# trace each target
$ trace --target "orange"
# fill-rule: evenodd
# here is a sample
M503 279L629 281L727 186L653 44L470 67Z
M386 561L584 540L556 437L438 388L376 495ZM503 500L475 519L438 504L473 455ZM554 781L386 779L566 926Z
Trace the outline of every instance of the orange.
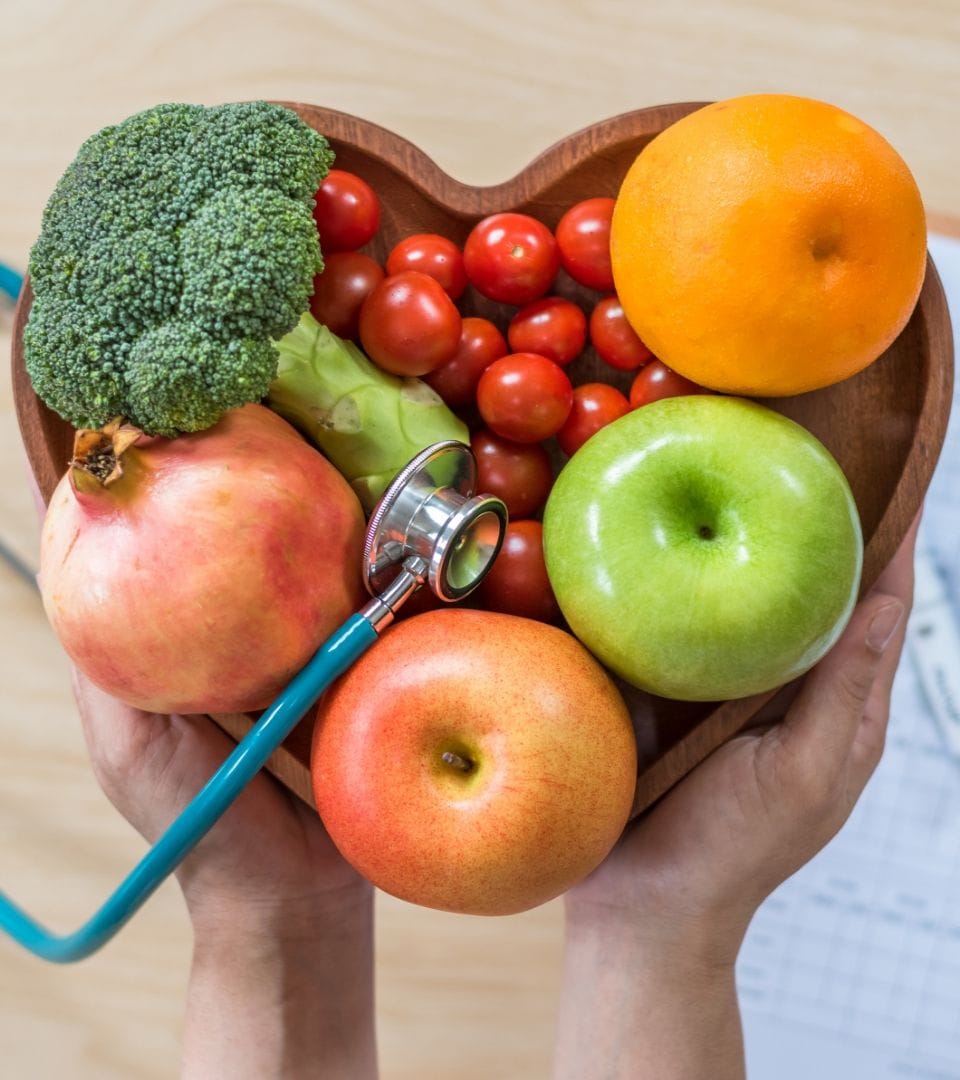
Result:
M918 188L905 162L883 137L860 120L832 105L799 97L769 94L740 97L709 105L676 122L649 143L628 171L616 200L611 229L611 252L615 285L628 320L647 345L667 365L688 378L713 389L752 396L786 396L829 385L859 372L882 354L905 326L918 298L926 263L925 215Z

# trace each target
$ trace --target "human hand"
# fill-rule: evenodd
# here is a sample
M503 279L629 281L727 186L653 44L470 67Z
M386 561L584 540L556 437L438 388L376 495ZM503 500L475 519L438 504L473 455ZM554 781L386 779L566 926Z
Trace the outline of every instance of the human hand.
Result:
M573 1076L591 1055L596 1075L608 1075L598 1062L609 1061L609 1076L712 1077L742 1076L742 1050L733 976L734 962L750 920L763 899L823 847L846 820L881 757L887 725L891 687L901 653L913 588L913 555L919 518L912 526L893 561L855 611L846 630L831 652L806 676L782 720L758 724L723 745L632 826L602 865L567 894L567 965L558 1048L558 1075ZM640 1013L645 1013L653 1031L644 1043Z
M698 928L706 946L728 957L735 953L751 916L764 898L824 846L846 820L881 757L888 718L890 691L903 646L907 611L912 603L915 521L893 561L855 611L846 630L831 652L807 675L782 721L754 726L718 749L626 833L625 837L598 871L568 894L568 905L575 914L597 905L682 928L685 935Z
M221 925L228 919L261 923L268 918L288 927L335 915L338 909L363 911L372 904L372 887L340 857L316 813L266 775L261 773L248 785L227 812L178 868L177 875L195 928ZM73 688L93 769L100 785L114 806L152 844L221 765L235 743L208 718L146 713L107 695L74 667ZM35 476L29 471L27 480L38 517L42 523L47 510Z
M339 854L316 813L262 772L256 776L176 871L194 930L194 949L184 1027L182 1080L220 1076L254 1080L273 1075L347 1076L362 1080L377 1076L373 999L373 889ZM74 691L94 772L108 799L148 842L153 843L222 763L234 744L209 718L145 713L111 697L74 669ZM46 509L34 475L27 478L40 520Z
M315 812L263 773L257 775L177 871L194 930L194 953L185 1023L183 1073L184 1077L297 1075L376 1076L372 973L372 889L338 854ZM208 718L147 714L115 700L75 672L75 690L94 772L110 801L150 843L157 838L221 763L234 744Z
M248 908L250 918L262 919L275 913L280 918L323 916L343 905L352 907L366 902L371 886L344 861L330 840L315 812L261 771L176 872L193 922L213 922ZM220 765L235 744L209 718L144 713L107 695L76 670L73 685L95 776L113 805L150 843L154 842Z

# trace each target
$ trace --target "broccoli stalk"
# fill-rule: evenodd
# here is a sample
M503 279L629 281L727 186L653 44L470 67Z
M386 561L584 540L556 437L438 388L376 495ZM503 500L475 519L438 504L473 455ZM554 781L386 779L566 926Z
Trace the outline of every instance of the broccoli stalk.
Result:
M278 357L272 341L293 329L307 304L322 263L312 200L334 157L326 140L289 109L261 101L210 107L182 104L158 105L89 137L59 181L49 201L29 264L34 300L24 337L25 365L37 395L75 427L98 428L119 415L149 434L169 436L210 427L229 409L262 399L274 377Z
M294 330L276 343L280 356L277 377L270 388L267 404L295 426L320 448L351 484L368 513L391 480L412 457L434 442L453 439L469 444L468 428L451 412L435 392L418 378L398 378L379 369L353 344L339 338L307 312Z

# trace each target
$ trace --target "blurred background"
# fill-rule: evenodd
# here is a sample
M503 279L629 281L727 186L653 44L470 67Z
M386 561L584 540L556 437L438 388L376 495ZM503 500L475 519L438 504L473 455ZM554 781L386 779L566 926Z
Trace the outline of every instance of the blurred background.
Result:
M579 0L443 4L437 0L234 2L223 0L2 2L0 48L4 92L0 112L0 260L23 271L47 196L86 135L158 101L220 102L260 97L311 102L360 115L407 137L458 179L480 185L504 180L559 137L607 116L650 104L715 99L748 92L777 91L821 97L849 110L882 131L914 169L935 229L948 230L960 211L957 81L960 70L960 7L955 0L736 0L657 4L632 0ZM384 1077L528 1078L547 1075L559 978L562 913L558 902L522 916L495 921L447 916L381 898L378 910L378 1011ZM98 904L143 851L142 843L109 806L90 774L63 660L34 592L14 570L0 562L0 673L7 692L0 727L0 884L54 928L71 928ZM174 1076L191 940L177 888L167 884L115 942L75 969L50 968L0 941L0 1037L5 1077L154 1078ZM0 538L30 572L37 562L37 533L5 364L0 367ZM0 347L7 356L13 308L0 301Z

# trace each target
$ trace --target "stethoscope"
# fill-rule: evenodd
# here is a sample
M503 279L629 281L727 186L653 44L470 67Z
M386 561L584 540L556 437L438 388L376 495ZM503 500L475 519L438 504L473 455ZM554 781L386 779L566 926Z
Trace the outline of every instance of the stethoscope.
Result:
M329 685L344 672L377 640L379 633L391 623L398 608L425 582L444 601L453 602L467 595L479 584L499 552L507 522L507 508L498 497L476 494L476 463L468 447L452 440L428 447L407 464L387 488L370 518L363 547L364 581L373 599L328 638L106 902L77 932L63 936L53 935L0 892L0 927L27 949L50 962L69 963L92 954L110 940L208 832Z

